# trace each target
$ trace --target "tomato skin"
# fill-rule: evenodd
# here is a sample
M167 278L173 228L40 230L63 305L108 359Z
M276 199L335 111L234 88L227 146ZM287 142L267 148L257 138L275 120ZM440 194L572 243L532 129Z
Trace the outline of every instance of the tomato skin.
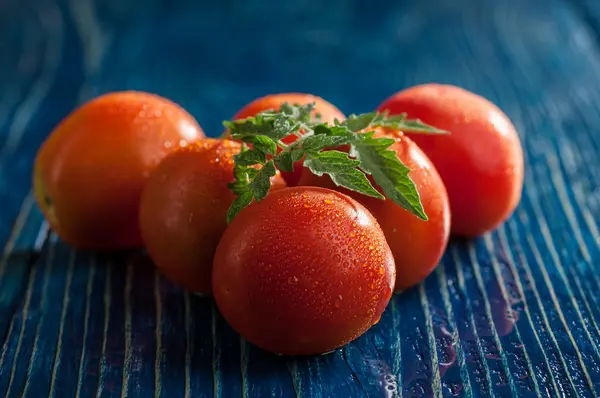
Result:
M309 94L301 93L278 93L264 96L256 99L246 105L233 116L232 120L237 120L255 116L259 113L268 110L278 110L280 106L286 102L291 105L297 104L303 105L315 102L314 115L320 114L322 122L333 124L336 119L342 121L346 119L345 115L334 105L320 97ZM303 160L294 163L294 172L281 172L288 186L296 186L301 176ZM288 145L296 141L297 137L292 135L284 138L282 141Z
M399 158L411 171L409 175L415 183L424 209L429 219L425 221L421 220L389 199L381 200L335 186L328 176L319 177L309 172L303 173L299 184L303 186L319 186L340 191L356 200L366 207L377 220L385 235L394 257L396 265L396 276L395 289L398 293L423 281L437 266L447 246L449 236L451 216L448 199L444 185L435 168L427 157L413 141L397 130L376 128L374 136L392 138L396 141L389 149L394 150ZM370 177L373 185L382 192Z
M236 197L226 185L233 180L234 155L239 153L241 146L237 142L207 138L195 144L179 150L166 157L151 175L143 192L140 207L140 229L148 252L154 263L164 276L176 284L190 291L208 296L212 295L211 271L213 257L220 238L227 227L226 216L229 207ZM272 178L272 191L285 187L285 183L279 174Z
M523 152L516 130L506 115L494 104L482 97L458 87L448 85L426 84L403 90L386 99L379 107L380 111L389 110L391 114L406 112L409 118L419 118L424 122L449 131L451 135L437 136L408 133L434 163L447 188L452 214L452 234L473 238L495 228L509 217L519 203L523 186L524 168Z
M280 190L271 194L267 198L244 209L232 222L221 239L214 259L213 272L214 295L219 310L234 330L259 347L278 354L295 355L308 355L329 352L357 338L378 321L391 296L395 277L393 257L382 232L372 215L360 204L347 196L335 191L312 187L295 187Z
M53 229L64 241L77 248L100 250L117 250L140 246L142 242L138 224L138 216L140 195L149 174L165 156L182 145L194 142L204 137L204 133L191 114L170 100L149 93L129 91L101 95L77 108L54 129L40 148L35 159L33 182L36 199L45 217Z

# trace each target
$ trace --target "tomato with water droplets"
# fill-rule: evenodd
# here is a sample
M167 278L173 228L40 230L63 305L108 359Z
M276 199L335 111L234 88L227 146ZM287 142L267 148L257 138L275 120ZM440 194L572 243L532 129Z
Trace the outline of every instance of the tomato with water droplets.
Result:
M415 143L398 130L392 129L375 128L375 138L391 138L395 141L389 148L410 170L409 175L416 185L424 209L429 221L423 221L391 200L381 200L335 186L331 179L326 175L319 177L311 173L303 173L299 184L305 186L319 186L338 190L354 198L366 207L376 218L385 234L396 261L396 277L395 290L400 291L407 289L423 281L437 266L447 246L449 235L451 214L445 187L437 171L431 162ZM374 184L380 192L381 188Z
M138 224L138 215L140 196L150 174L165 156L177 149L202 139L205 135L192 115L172 101L154 94L134 91L124 91L103 94L81 105L60 122L47 138L36 154L33 182L35 197L45 217L54 231L66 242L79 249L100 250L118 250L141 246L142 242Z
M289 355L309 355L329 352L359 337L378 321L389 301L394 287L395 273L393 256L382 231L374 217L359 203L348 196L333 190L314 187L293 187L280 190L242 210L225 232L218 246L213 263L213 292L219 310L230 325L245 338L259 347L275 353Z
M409 118L417 118L438 128L450 131L449 135L408 134L430 158L442 178L447 189L452 216L451 233L472 238L496 228L511 215L520 201L524 175L523 150L516 130L506 114L490 101L476 94L455 86L434 84L425 84L406 89L387 98L379 107L380 111L388 110L391 114L406 113Z
M171 281L193 292L205 295L211 295L211 275L212 261L219 239L227 227L226 218L227 210L236 197L226 185L233 180L234 155L240 152L242 146L235 141L206 138L193 145L180 149L166 157L150 176L142 194L140 208L140 228L146 248L157 268ZM271 180L271 190L276 190L286 186L278 172Z

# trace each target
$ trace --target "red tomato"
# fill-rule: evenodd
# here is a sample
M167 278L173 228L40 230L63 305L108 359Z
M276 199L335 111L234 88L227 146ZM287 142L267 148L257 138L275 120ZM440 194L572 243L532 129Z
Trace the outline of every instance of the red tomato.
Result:
M450 228L450 212L448 200L444 185L434 166L417 145L399 131L376 129L375 137L393 137L396 142L389 148L395 151L398 157L411 171L409 175L415 183L425 212L428 216L428 221L421 220L389 199L383 200L373 198L335 186L328 176L319 177L307 171L301 176L300 185L307 186L319 186L338 190L350 196L365 206L377 220L383 231L394 256L396 265L396 274L395 291L402 291L421 282L432 272L439 262L447 245Z
M242 119L255 116L259 113L269 110L278 110L282 104L286 102L291 105L303 105L315 102L314 114L315 116L319 113L323 122L333 124L336 119L342 121L346 119L345 115L336 107L332 104L320 97L309 94L299 93L280 93L269 95L256 99L245 106L234 115L233 120ZM296 186L300 178L302 171L302 159L294 165L294 172L281 172L288 186ZM290 144L296 140L296 136L291 135L281 140L286 144Z
M184 145L190 144L205 137L204 133L192 115L173 101L151 93L131 91L122 91L103 94L81 105L60 122L47 138L36 154L33 183L35 196L42 212L52 228L65 242L79 249L111 251L142 246L138 218L140 196L149 175L165 156Z
M206 295L211 295L211 277L212 261L219 239L227 227L226 216L228 209L235 197L226 185L233 180L234 155L240 151L240 144L232 141L207 138L193 145L180 149L166 157L150 176L142 195L140 209L140 227L143 239L149 254L158 269L171 281L189 290ZM285 187L284 179L278 174L272 178L272 190Z
M216 252L213 267L213 286L216 303L227 322L247 340L264 349L276 353L290 355L305 355L329 352L357 338L378 321L391 296L395 277L393 257L382 231L373 217L362 205L347 196L332 190L310 187L294 187L274 192L263 200L247 207L234 219L222 237Z
M379 106L379 110L389 110L391 114L407 113L409 118L417 118L436 127L449 131L449 136L408 134L429 157L442 177L448 192L452 214L451 233L471 237L480 235L495 228L510 216L520 201L524 174L523 153L517 132L507 116L494 104L482 97L458 87L446 85L426 84L401 91L388 98Z

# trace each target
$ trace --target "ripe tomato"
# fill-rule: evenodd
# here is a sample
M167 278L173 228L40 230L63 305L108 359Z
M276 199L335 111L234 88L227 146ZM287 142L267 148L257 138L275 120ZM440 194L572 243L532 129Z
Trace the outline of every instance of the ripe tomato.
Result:
M240 151L241 147L237 142L207 138L195 144L179 150L166 157L151 175L143 192L140 207L140 227L145 245L150 256L157 267L169 280L191 291L205 295L211 295L211 270L213 257L220 238L227 226L226 217L228 209L235 197L226 185L233 180L234 155ZM279 174L272 178L272 191L285 187L285 183Z
M375 219L362 205L345 195L331 190L311 187L294 187L278 191L242 210L225 232L218 246L213 265L213 286L216 303L223 316L233 328L249 341L271 352L289 355L308 355L328 352L357 338L378 321L391 296L395 277L393 256Z
M450 210L445 187L438 173L425 154L408 138L398 131L378 128L374 137L392 137L396 141L390 148L411 171L409 175L415 183L425 212L428 216L428 221L421 220L389 199L383 200L373 198L335 186L328 176L319 177L309 172L303 173L299 184L303 186L319 186L338 190L352 197L366 207L377 220L383 231L394 256L396 267L395 291L402 291L421 282L432 272L439 262L447 246L450 227Z
M452 214L451 233L470 237L477 236L493 229L510 216L520 201L524 174L523 153L517 132L507 116L495 105L482 97L458 87L446 85L426 84L401 91L388 98L379 106L380 110L389 110L391 114L406 112L409 118L418 118L425 122L452 133L446 136L409 134L434 163L447 188Z
M34 171L34 184L35 196L42 211L51 226L63 240L76 247L88 249L115 250L137 246L142 243L138 225L138 213L140 195L149 174L164 157L175 149L204 137L204 133L193 117L174 102L153 94L129 91L105 94L90 101L78 108L59 124L42 145L36 157Z
M237 120L255 116L259 113L268 110L278 110L281 105L286 102L291 105L297 104L303 105L315 102L314 115L320 114L322 122L332 123L336 120L342 121L346 119L345 115L336 107L332 104L320 97L308 94L300 93L280 93L269 95L256 99L245 106L234 115L232 119ZM295 163L293 172L281 172L288 186L296 186L300 178L302 171L302 160ZM286 144L290 144L296 140L297 136L291 135L281 140Z

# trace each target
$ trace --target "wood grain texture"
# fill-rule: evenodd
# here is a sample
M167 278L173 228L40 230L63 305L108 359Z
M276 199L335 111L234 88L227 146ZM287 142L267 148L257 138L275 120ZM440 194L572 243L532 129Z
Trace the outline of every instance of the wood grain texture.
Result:
M0 244L5 247L0 264L0 397L304 397L575 396L592 397L600 395L600 168L600 84L600 6L594 0L380 0L369 3L357 0L275 2L228 1L0 0ZM30 194L32 162L39 145L56 124L77 105L99 93L131 88L155 92L177 101L193 113L210 136L221 134L220 122L255 97L273 92L302 91L324 96L347 113L371 110L389 94L410 85L432 81L460 85L495 101L515 122L525 149L526 179L522 202L512 218L498 230L474 241L453 242L435 273L422 284L394 298L378 324L356 341L326 357L288 358L268 355L237 336L220 316L211 300L185 293L159 276L141 253L97 254L72 250L49 232Z

